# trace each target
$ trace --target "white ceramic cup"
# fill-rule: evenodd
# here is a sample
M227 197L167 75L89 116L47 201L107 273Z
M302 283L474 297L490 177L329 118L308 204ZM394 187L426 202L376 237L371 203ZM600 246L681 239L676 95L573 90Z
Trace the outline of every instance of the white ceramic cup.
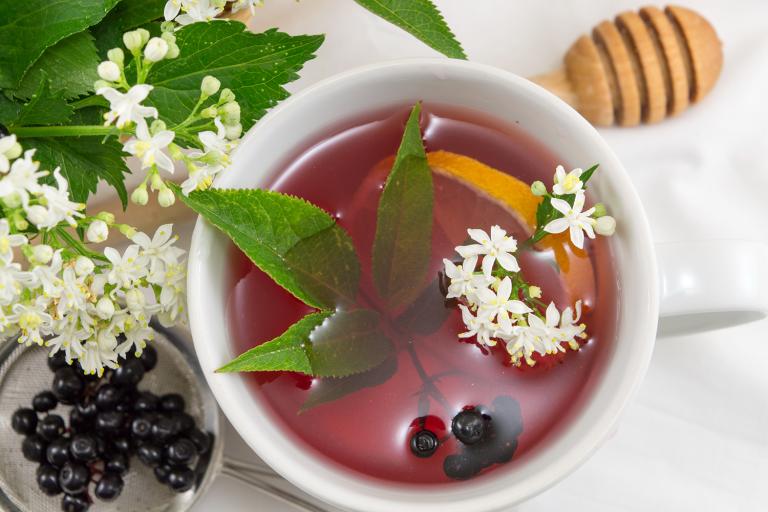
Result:
M617 342L598 385L564 432L518 465L477 480L431 488L377 482L343 471L304 451L270 420L264 406L239 374L214 374L214 370L234 358L226 314L228 243L226 237L201 219L197 223L190 250L188 286L191 327L199 360L219 404L238 432L261 458L292 483L320 499L344 509L371 512L413 511L424 512L478 512L503 510L548 488L582 463L612 433L621 412L645 374L653 348L660 311L684 319L672 329L686 329L685 320L700 314L694 325L702 326L702 317L720 325L761 317L768 311L767 272L763 267L768 251L764 245L736 242L703 244L700 250L679 244L666 245L660 252L662 273L657 268L657 253L642 205L625 169L597 131L572 108L545 90L520 77L492 67L448 59L419 59L379 64L344 73L308 88L277 106L248 132L235 154L232 167L215 182L221 188L258 188L296 151L340 123L381 108L407 105L421 100L472 109L518 126L545 144L572 168L599 161L601 168L589 186L617 219L618 229L612 240L620 292L620 316Z

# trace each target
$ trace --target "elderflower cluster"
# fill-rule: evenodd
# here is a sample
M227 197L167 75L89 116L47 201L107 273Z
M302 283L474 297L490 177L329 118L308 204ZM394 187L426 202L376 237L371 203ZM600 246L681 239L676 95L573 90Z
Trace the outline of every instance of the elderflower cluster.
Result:
M263 0L168 0L165 6L164 12L164 16L167 21L174 21L181 25L186 25L197 22L205 21L209 21L222 13L229 3L230 10L234 13L247 8L255 15L255 8L263 5Z
M554 234L562 233L568 230L571 242L579 249L584 249L584 234L591 239L595 239L595 234L610 236L615 232L616 223L614 218L606 214L605 206L598 204L584 211L586 197L584 188L585 184L581 179L584 170L577 168L567 173L561 165L556 168L552 190L552 195L548 194L546 187L541 181L534 182L531 187L534 194L549 197L554 210L559 213L558 217L548 222L543 228L544 232Z
M160 37L152 37L144 28L124 33L123 43L132 55L135 69L135 80L129 81L126 75L125 53L119 47L108 51L108 60L98 65L99 80L95 85L96 93L109 101L110 109L105 115L105 125L115 125L124 137L123 151L137 158L146 174L145 179L131 194L132 202L144 206L149 200L149 191L156 192L158 203L165 208L175 203L175 195L162 176L173 176L180 162L189 174L180 186L184 194L208 188L216 175L230 165L230 154L236 145L242 132L240 106L230 88L221 88L221 81L210 75L202 79L197 103L184 120L169 127L155 107L144 105L154 87L145 81L151 76L150 70L159 61L175 58L180 54L173 31L164 30Z
M0 159L0 201L5 217L0 220L0 336L18 336L19 343L50 346L51 355L63 350L69 363L77 359L85 373L102 375L105 367L118 367L118 358L132 352L139 355L153 335L148 322L153 315L167 325L185 321L185 252L176 247L171 225L161 226L152 238L124 224L116 224L114 216L106 212L87 218L79 204L70 201L65 181L56 169L57 187L39 183L49 173L38 170L39 163L31 159L35 151L28 151L21 157L21 149L13 136L0 138L0 150L7 163ZM101 253L92 252L69 231L70 227L82 228L88 242L102 242L108 239L110 229L116 229L132 242L124 252L108 247Z
M520 268L514 254L517 250L517 241L498 226L492 226L489 234L479 229L469 229L468 234L475 244L455 247L463 261L458 264L444 259L445 274L450 280L446 297L458 299L463 321L467 330L459 335L460 339L475 337L479 344L490 347L502 340L513 364L518 365L524 360L530 367L535 364L534 353L543 356L566 351L564 344L576 351L580 346L578 340L586 337L584 324L579 324L581 313L581 301L577 302L572 310L570 306L560 313L554 303L549 304L544 312L540 311L543 305L538 299L541 295L540 289L525 282L519 272ZM482 257L480 270L476 269Z

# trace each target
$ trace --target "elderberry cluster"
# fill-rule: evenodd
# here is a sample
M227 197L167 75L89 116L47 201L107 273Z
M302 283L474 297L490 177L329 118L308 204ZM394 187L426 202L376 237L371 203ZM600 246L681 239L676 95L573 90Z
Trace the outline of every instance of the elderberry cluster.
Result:
M61 352L48 359L48 366L54 374L52 387L35 395L30 408L21 408L15 411L11 420L13 431L25 436L21 449L25 458L38 464L37 485L43 493L52 497L64 493L60 506L64 512L82 512L88 510L94 497L104 501L114 501L123 491L125 473L129 471L132 456L136 455L141 462L153 468L156 479L177 492L184 492L192 488L207 465L207 458L212 442L212 436L196 427L195 421L185 410L185 401L180 394L159 395L136 389L144 375L157 365L157 351L148 346L139 358L130 358L114 371L107 371L102 378L87 376L67 364ZM70 406L68 423L55 411L59 405Z
M462 480L473 477L486 468L496 464L503 464L511 460L517 448L517 439L522 431L522 418L518 402L509 396L498 396L493 400L491 409L484 406L466 406L451 419L451 432L459 443L460 449L455 453L449 455L444 459L443 466L444 473L451 479ZM420 423L424 426L411 436L410 447L413 454L423 458L433 456L444 441L439 440L436 434L427 427L425 422Z

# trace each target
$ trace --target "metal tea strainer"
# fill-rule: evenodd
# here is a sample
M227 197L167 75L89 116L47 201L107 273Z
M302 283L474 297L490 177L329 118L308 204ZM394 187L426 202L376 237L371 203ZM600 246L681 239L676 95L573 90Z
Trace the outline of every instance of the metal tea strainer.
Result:
M219 411L189 344L183 341L177 333L153 324L156 334L153 344L159 354L156 368L146 374L138 388L160 394L176 392L184 395L187 405L187 412L195 418L198 427L213 434L214 439L207 466L193 489L179 495L156 481L152 471L134 457L131 461L131 468L124 478L125 484L121 496L111 503L95 500L89 511L96 512L110 511L121 512L157 511L180 512L189 510L219 474L234 478L264 493L292 505L297 509L312 512L327 512L327 510L311 502L309 497L298 489L290 486L267 466L224 458ZM0 510L11 512L52 512L61 510L61 495L49 498L39 490L36 481L36 464L25 459L21 452L22 437L11 429L11 416L18 407L29 407L34 394L50 388L53 376L46 364L47 350L36 346L28 347L17 344L13 339L0 343ZM69 406L59 406L54 411L67 418Z

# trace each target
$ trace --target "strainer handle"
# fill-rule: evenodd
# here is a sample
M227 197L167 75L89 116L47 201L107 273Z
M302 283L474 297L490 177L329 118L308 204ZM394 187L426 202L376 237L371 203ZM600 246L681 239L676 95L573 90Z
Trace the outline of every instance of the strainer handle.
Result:
M302 491L295 489L289 492L273 484L268 480L281 480L282 477L266 466L225 458L221 474L239 481L261 492L286 503L301 511L308 512L329 512L328 510L310 502L302 496Z

